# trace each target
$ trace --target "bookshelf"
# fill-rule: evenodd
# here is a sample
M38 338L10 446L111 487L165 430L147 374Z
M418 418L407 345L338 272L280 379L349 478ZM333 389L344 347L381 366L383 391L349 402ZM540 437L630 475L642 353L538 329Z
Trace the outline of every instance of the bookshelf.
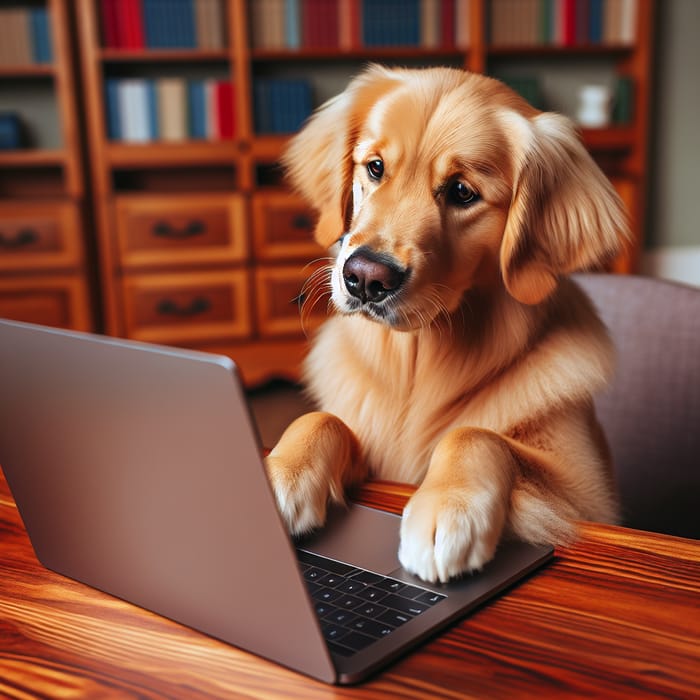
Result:
M0 317L84 330L94 329L85 233L87 218L83 165L83 146L80 135L68 2L64 0L36 0L0 5L0 207Z
M585 80L603 81L614 91L622 78L631 87L626 120L603 128L581 129L585 143L613 181L628 207L636 240L613 267L620 272L634 271L643 235L654 0L373 0L370 6L362 0L177 0L178 12L189 6L189 23L173 22L165 36L154 37L159 2L144 0L76 0L76 14L93 191L98 275L101 282L103 326L106 333L232 354L250 384L275 376L296 377L308 333L323 319L326 309L316 307L301 328L297 301L303 283L324 253L312 242L313 216L284 186L278 162L290 134L316 106L343 89L350 77L370 60L408 66L449 65L487 73L519 85L539 85L544 107L576 112L571 97ZM603 12L594 35L592 11ZM224 109L225 125L214 123ZM140 109L141 118L124 126Z

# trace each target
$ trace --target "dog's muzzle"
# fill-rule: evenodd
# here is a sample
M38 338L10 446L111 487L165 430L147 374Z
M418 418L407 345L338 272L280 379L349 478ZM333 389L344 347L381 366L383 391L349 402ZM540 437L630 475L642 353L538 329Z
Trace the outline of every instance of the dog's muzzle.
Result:
M393 259L386 255L374 252L366 248L359 248L345 262L342 273L345 286L349 294L363 303L379 303L399 291L407 278L407 271L401 268Z

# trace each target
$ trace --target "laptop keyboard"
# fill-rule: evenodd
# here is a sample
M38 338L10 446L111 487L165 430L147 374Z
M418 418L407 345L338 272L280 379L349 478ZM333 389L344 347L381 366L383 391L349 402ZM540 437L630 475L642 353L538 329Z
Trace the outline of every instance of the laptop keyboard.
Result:
M316 612L320 620L322 630L331 652L345 656L349 656L365 648L445 599L446 596L384 576L301 550L296 551L308 590L314 601Z

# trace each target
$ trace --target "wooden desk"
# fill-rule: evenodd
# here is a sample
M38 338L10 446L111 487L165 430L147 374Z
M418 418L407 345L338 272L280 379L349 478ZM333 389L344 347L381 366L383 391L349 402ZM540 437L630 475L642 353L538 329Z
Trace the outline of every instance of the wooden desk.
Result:
M37 563L5 480L0 472L0 697L21 698L31 697L248 698L492 698L581 696L615 698L700 697L700 542L598 525L584 525L579 544L558 551L554 563L360 687L348 688L326 686L50 572ZM380 483L367 488L358 496L365 502L399 511L411 489Z

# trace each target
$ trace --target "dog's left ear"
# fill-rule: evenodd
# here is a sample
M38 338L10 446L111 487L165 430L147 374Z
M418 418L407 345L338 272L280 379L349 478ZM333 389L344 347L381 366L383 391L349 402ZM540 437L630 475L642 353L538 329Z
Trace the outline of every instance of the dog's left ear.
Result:
M524 304L537 304L554 291L559 276L606 263L618 253L629 234L626 214L619 196L584 147L573 124L567 118L551 113L541 113L531 119L511 115L509 133L517 133L514 192L501 246L500 263L503 279L510 294Z

